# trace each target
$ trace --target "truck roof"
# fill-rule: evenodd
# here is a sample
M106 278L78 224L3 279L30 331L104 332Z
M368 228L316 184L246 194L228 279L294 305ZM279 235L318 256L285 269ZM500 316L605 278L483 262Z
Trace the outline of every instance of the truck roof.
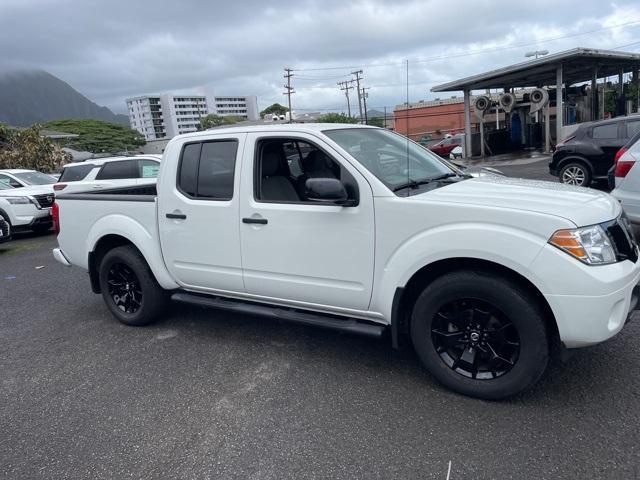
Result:
M72 162L64 165L63 168L73 167L78 166L85 165L89 165L100 166L108 162L119 161L144 158L148 158L160 161L162 157L161 155L153 154L142 154L140 155L124 156L104 157L92 159L88 159L84 161L78 162Z
M209 135L212 133L239 133L262 132L271 132L275 131L280 132L320 132L326 130L346 128L363 128L374 129L378 127L356 124L324 123L292 123L290 124L274 124L254 125L223 127L216 127L203 131L195 132L179 135L178 138L191 138Z

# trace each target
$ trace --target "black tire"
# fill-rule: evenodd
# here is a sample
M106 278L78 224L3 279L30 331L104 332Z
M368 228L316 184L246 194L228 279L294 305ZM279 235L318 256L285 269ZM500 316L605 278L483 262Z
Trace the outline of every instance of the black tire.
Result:
M144 258L134 246L121 246L108 251L103 258L99 266L99 282L103 298L111 313L122 323L133 326L141 326L149 324L157 320L165 310L168 302L168 293L159 286Z
M8 216L4 212L0 212L0 219L1 219L5 220L11 229L12 226Z
M562 167L559 173L559 179L560 183L585 187L589 187L592 182L592 176L590 168L585 163L578 161L571 161Z
M441 276L428 285L417 299L413 309L411 321L411 337L415 348L426 369L442 384L455 391L469 396L486 399L501 399L515 394L535 384L545 371L549 357L549 345L543 314L536 301L528 292L511 281L494 274L477 271L456 271ZM476 316L484 318L485 325L476 332L468 330L470 323L475 331ZM449 320L455 317L461 328L454 327ZM442 330L443 322L449 325L445 334ZM460 343L449 349L449 345L455 341ZM478 367L475 375L471 363ZM471 344L471 335L477 343ZM482 344L483 335L488 336ZM471 310L465 310L467 305Z

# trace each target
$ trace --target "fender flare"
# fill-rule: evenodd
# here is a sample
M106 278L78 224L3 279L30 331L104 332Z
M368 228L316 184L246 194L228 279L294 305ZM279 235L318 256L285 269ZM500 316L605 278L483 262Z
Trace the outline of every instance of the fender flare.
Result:
M178 288L178 284L173 279L165 266L160 247L159 239L153 237L149 231L141 224L130 217L120 214L111 214L101 218L91 227L87 236L85 248L85 252L93 253L99 241L107 235L116 235L125 239L131 243L140 251L156 279L162 288L169 290Z
M394 300L398 288L404 288L419 271L437 262L456 259L462 261L466 259L489 262L512 271L519 275L535 286L538 291L543 292L547 290L544 280L537 276L529 268L535 259L547 243L547 239L542 236L505 226L492 225L490 229L484 224L466 222L443 226L418 233L407 240L395 250L385 265L381 267L378 284L374 289L370 310L380 312L390 323L393 316ZM512 247L516 244L522 246L516 250ZM482 250L474 245L483 245ZM425 244L431 248L425 249Z

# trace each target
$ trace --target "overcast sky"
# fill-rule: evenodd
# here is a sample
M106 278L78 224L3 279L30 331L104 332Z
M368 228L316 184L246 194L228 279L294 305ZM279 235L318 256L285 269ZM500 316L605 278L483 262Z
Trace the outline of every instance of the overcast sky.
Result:
M391 107L405 100L405 59L409 60L411 102L435 96L428 91L433 85L524 60L524 52L538 48L556 52L578 46L604 48L640 52L640 1L574 0L509 0L337 1L331 0L231 1L87 0L0 0L0 71L30 68L44 69L61 78L94 101L122 114L126 96L172 91L213 91L217 95L257 94L260 108L275 102L285 103L283 93L283 67L298 68L292 81L297 93L293 97L294 110L344 108L347 102L335 83L350 76L351 67L362 66L371 108Z

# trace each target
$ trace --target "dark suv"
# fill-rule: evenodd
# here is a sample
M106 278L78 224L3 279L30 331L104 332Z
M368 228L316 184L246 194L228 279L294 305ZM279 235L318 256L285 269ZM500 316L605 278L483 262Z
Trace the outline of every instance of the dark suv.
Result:
M640 129L640 116L634 115L594 122L582 123L573 134L558 143L549 166L550 175L558 176L561 183L587 187L596 179L606 179L608 171L613 164L615 155Z

